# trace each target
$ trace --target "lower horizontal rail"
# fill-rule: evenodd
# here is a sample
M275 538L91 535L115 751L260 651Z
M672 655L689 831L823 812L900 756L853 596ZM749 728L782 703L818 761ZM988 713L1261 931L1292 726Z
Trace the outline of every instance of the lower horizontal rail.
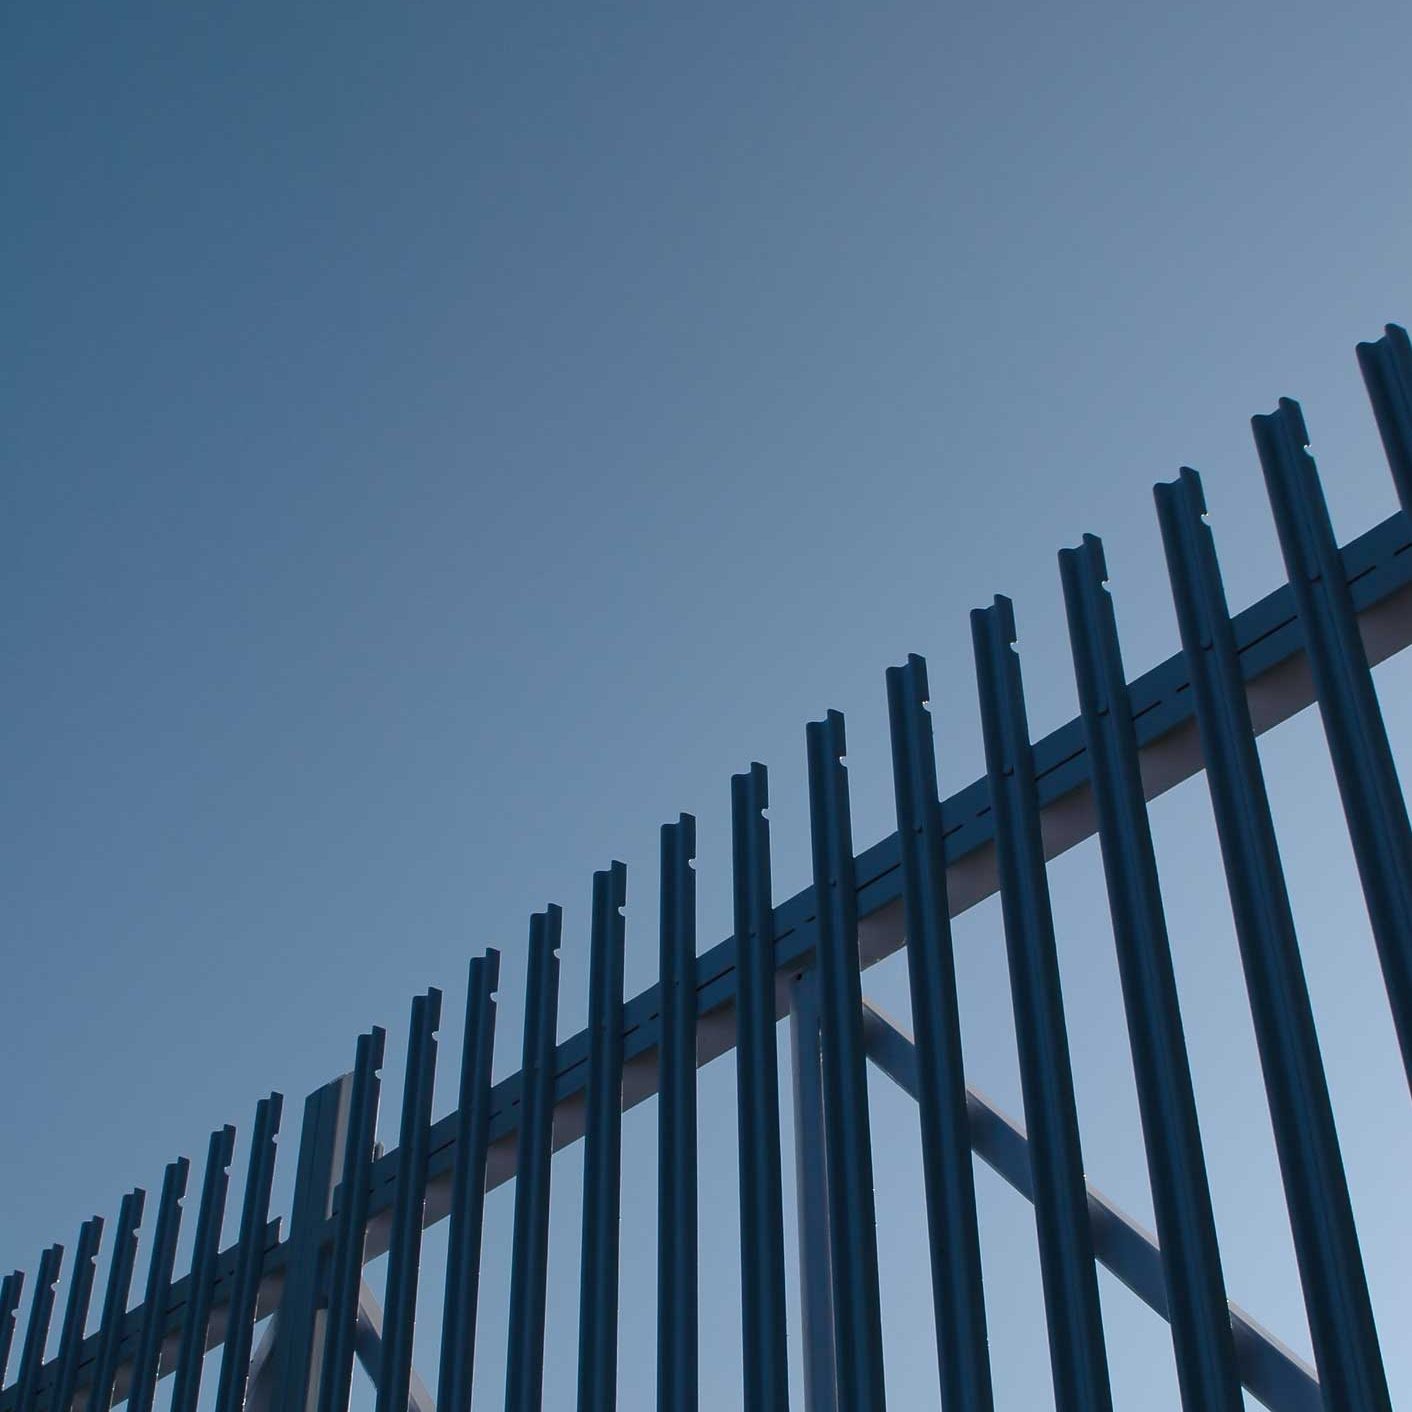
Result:
M1239 1373L1243 1387L1273 1412L1325 1412L1316 1371L1233 1302L1229 1307ZM1087 1190L1094 1257L1156 1313L1170 1319L1158 1239L1089 1184ZM973 1151L1027 1200L1033 1200L1028 1142L1024 1128L975 1090L968 1087L967 1102ZM868 1058L911 1097L917 1097L917 1066L914 1042L873 1004L864 1001L864 1034Z

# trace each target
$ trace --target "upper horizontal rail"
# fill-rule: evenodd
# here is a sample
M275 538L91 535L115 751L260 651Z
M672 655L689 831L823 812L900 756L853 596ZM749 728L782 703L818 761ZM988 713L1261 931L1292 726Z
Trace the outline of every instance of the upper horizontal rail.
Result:
M1235 616L1232 623L1255 731L1261 734L1313 703L1314 691L1293 593L1286 583ZM1412 644L1412 526L1400 510L1343 547L1340 554L1369 662L1375 664ZM1144 795L1151 800L1203 768L1186 662L1180 651L1129 684L1133 718L1140 749ZM1095 834L1097 827L1081 720L1076 717L1035 744L1034 755L1046 858L1053 858ZM997 891L993 823L984 776L942 802L951 915L966 911ZM862 965L869 966L898 950L904 942L898 838L895 833L859 853L855 865ZM726 1052L735 1045L735 938L728 938L701 955L697 963L698 1066ZM654 984L624 1005L624 1110L657 1093L661 994ZM775 907L776 1014L787 1014L789 980L811 967L817 934L813 886L809 886ZM556 1047L554 1146L561 1149L583 1135L588 1048L586 1029ZM514 1177L521 1082L518 1073L496 1085L492 1097L486 1186L496 1187ZM448 1215L457 1126L454 1112L431 1128L425 1225ZM386 1252L399 1159L396 1149L375 1162L370 1177L367 1262ZM277 1222L271 1222L259 1296L259 1315L276 1307L287 1256ZM237 1254L233 1245L220 1256L207 1346L222 1343ZM188 1276L171 1286L160 1368L171 1368L188 1305ZM125 1319L115 1400L125 1394L144 1312L139 1305ZM89 1381L97 1346L96 1335L85 1342L79 1370L79 1389ZM0 1392L0 1412L15 1412L17 1389ZM51 1363L40 1380L42 1400L54 1373ZM332 1242L332 1219L322 1237Z

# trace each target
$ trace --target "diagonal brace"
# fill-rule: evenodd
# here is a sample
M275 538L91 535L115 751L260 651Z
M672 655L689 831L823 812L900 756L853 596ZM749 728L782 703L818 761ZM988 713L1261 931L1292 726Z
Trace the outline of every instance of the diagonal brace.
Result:
M1316 1370L1232 1302L1229 1306L1239 1374L1244 1388L1273 1412L1324 1412ZM1160 1247L1156 1237L1089 1184L1087 1197L1095 1258L1163 1319L1169 1319ZM1033 1200L1028 1145L1025 1128L968 1085L967 1102L973 1151L1026 1199ZM913 1099L917 1089L915 1048L910 1037L866 999L863 1010L866 1056Z
M355 1356L376 1387L381 1377L383 1350L383 1310L372 1290L364 1279L359 1289L354 1347ZM407 1412L435 1412L435 1401L414 1368L411 1373Z

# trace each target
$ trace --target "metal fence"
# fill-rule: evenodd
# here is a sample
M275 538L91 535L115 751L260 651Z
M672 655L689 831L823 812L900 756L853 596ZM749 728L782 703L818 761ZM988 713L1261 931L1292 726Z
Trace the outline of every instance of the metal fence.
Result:
M1412 835L1369 666L1412 643L1412 344L1395 326L1357 351L1403 510L1343 547L1337 545L1297 404L1287 401L1252 424L1290 582L1232 618L1195 471L1155 489L1182 650L1132 683L1124 671L1101 545L1093 536L1059 555L1081 715L1039 742L1030 742L1011 604L1003 598L971 615L987 767L982 779L939 801L925 662L917 656L887 673L898 831L855 856L839 713L806 728L814 885L783 903L773 897L766 769L758 763L732 781L734 936L698 953L692 818L661 830L660 983L624 1001L624 866L594 874L588 1028L556 1045L561 914L553 905L531 919L521 1069L493 1085L498 954L471 961L456 1111L432 1121L440 992L414 999L397 1145L384 1153L376 1134L384 1031L359 1036L353 1069L306 1100L288 1225L269 1217L281 1095L258 1102L235 1243L222 1245L234 1128L212 1134L201 1184L189 1272L173 1271L190 1163L167 1167L151 1224L142 1297L129 1309L146 1193L126 1195L113 1228L96 1216L81 1227L67 1281L56 1357L46 1359L65 1250L54 1244L39 1259L14 1378L0 1394L0 1412L152 1407L158 1380L171 1376L171 1412L196 1410L208 1350L220 1348L214 1407L342 1412L358 1361L373 1379L378 1412L464 1412L471 1405L486 1191L514 1179L513 1262L508 1298L507 1412L542 1406L552 1152L583 1139L579 1407L616 1405L622 1112L654 1095L658 1101L658 1406L698 1406L697 1068L734 1048L737 1071L744 1407L788 1407L784 1169L775 1027L790 1018L805 1406L863 1412L885 1405L867 1067L872 1062L918 1102L941 1399L948 1412L993 1406L972 1153L1034 1204L1056 1406L1098 1412L1112 1405L1096 1274L1100 1262L1169 1323L1184 1408L1240 1409L1243 1389L1272 1409L1387 1412L1389 1392L1255 737L1314 701L1319 706L1405 1067L1412 1079ZM1209 786L1315 1357L1310 1367L1226 1297L1146 802L1202 770ZM1085 1181L1046 872L1046 861L1096 832L1100 841L1158 1232L1146 1231ZM949 919L998 891L1001 900L1024 1105L1023 1126L965 1083ZM425 1227L450 1218L435 1399L412 1368L413 1329ZM862 999L860 970L906 947L915 1038ZM0 1382L6 1378L26 1280L18 1271L0 1284ZM98 1251L106 1233L112 1250L97 1331L87 1333ZM389 1257L381 1306L363 1276L365 1265Z

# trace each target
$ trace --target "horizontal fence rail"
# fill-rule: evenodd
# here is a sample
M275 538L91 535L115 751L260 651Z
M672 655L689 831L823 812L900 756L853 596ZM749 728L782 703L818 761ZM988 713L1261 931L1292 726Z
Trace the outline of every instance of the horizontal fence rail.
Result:
M532 917L521 1070L492 1085L498 953L472 961L455 1112L432 1120L442 996L433 989L413 1002L398 1145L384 1154L376 1143L384 1031L360 1037L352 1070L305 1103L288 1230L269 1213L283 1098L271 1093L256 1109L235 1244L220 1247L236 1131L213 1132L202 1176L188 1273L173 1270L191 1169L185 1157L168 1166L146 1241L142 1302L129 1309L147 1194L130 1192L110 1229L97 1216L82 1226L66 1286L56 1355L45 1361L65 1251L50 1246L29 1286L18 1271L0 1283L0 1412L103 1412L117 1400L145 1412L169 1374L173 1412L201 1404L204 1354L221 1349L211 1392L218 1412L344 1412L356 1361L373 1376L379 1412L470 1408L486 1191L515 1179L505 1409L529 1412L542 1406L551 1154L585 1137L578 1406L616 1405L623 1111L659 1093L658 1407L694 1412L698 1395L696 1068L737 1049L745 1407L789 1407L777 1020L791 1014L806 1408L883 1409L885 1393L866 1064L876 1064L918 1101L941 1397L947 1412L993 1406L970 1154L990 1164L1035 1206L1056 1405L1091 1412L1112 1405L1094 1269L1101 1262L1170 1323L1183 1407L1235 1410L1244 1389L1273 1409L1388 1412L1390 1399L1255 739L1308 705L1318 703L1405 1065L1412 1080L1412 834L1370 667L1412 643L1412 343L1392 326L1357 352L1403 509L1339 549L1295 402L1252 423L1290 582L1231 617L1195 471L1156 491L1183 650L1127 683L1099 542L1060 555L1081 713L1037 743L1030 740L1009 600L972 615L987 773L945 801L938 800L925 662L915 657L887 674L899 832L854 854L842 717L833 711L807 729L814 882L778 905L772 894L766 770L758 763L732 781L734 936L696 953L695 822L687 815L662 830L661 984L624 1000L626 870L618 863L594 876L589 1026L556 1045L562 912L554 905ZM1201 771L1210 789L1317 1363L1317 1373L1227 1300L1147 818L1147 802ZM1045 863L1096 833L1100 840L1157 1223L1156 1238L1109 1204L1084 1178ZM1021 1128L965 1083L949 919L1000 893L1027 1123ZM451 1216L436 1400L412 1365L425 1227ZM916 1043L862 999L861 970L907 946ZM85 1333L104 1235L111 1252L98 1327ZM362 1268L389 1257L385 1308L367 1287Z

